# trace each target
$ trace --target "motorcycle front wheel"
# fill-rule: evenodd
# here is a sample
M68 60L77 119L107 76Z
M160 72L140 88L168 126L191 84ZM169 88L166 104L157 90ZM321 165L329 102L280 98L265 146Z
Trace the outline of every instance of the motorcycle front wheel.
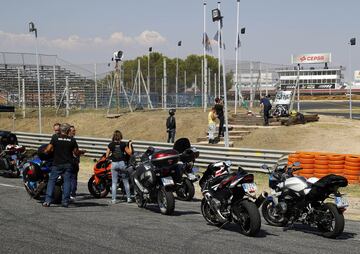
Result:
M175 201L173 193L171 192L166 191L165 188L162 187L158 192L157 196L159 208L160 208L160 212L165 215L169 215L173 214L175 207Z
M146 207L146 202L143 196L143 194L142 194L137 186L135 186L135 201L137 205L139 208L143 208Z
M201 211L204 218L208 223L214 226L220 226L224 223L219 222L217 218L216 213L213 211L205 198L203 198L201 202Z
M318 229L321 231L323 236L329 238L335 238L341 234L343 233L345 222L343 214L340 214L337 207L334 204L330 203L326 203L322 205L320 221L317 224Z
M257 235L260 230L261 224L261 220L259 211L257 207L254 202L251 202L247 200L243 200L235 204L233 208L233 212L236 217L236 222L240 227L242 235L243 234L247 236L253 236Z
M103 198L107 196L109 192L109 188L107 186L106 182L102 180L97 184L95 182L95 177L94 175L89 179L88 184L88 189L91 195L96 198Z
M261 211L263 217L269 225L280 227L286 226L288 222L288 220L284 215L283 213L277 213L276 210L274 203L270 200L265 200L262 205Z
M176 190L176 194L178 199L184 201L191 201L194 196L195 192L195 189L193 184L189 179L185 178L184 177L181 186Z
M53 197L54 195L53 203L58 204L60 204L62 200L62 186L60 184L56 184L54 190L54 192Z

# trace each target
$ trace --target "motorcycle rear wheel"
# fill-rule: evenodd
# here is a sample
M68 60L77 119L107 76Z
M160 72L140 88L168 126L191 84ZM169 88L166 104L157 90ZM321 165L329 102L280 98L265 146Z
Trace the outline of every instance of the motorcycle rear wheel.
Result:
M282 227L286 226L288 222L288 219L283 215L285 214L279 214L281 213L275 215L275 209L274 204L273 202L269 200L265 200L262 206L261 210L263 218L265 219L268 224L273 226Z
M205 198L203 198L201 202L201 211L204 218L208 223L214 226L220 227L223 223L219 222L217 218L216 213L213 211Z
M191 201L193 198L195 193L195 189L193 184L189 179L185 178L183 178L183 181L181 186L176 190L176 194L178 199L184 201Z
M165 215L169 215L173 214L175 207L175 200L172 192L169 192L164 189L166 188L161 188L158 192L157 197L159 208L160 208L160 212Z
M244 200L234 205L233 209L233 213L234 212L237 218L236 217L236 222L240 227L242 235L243 234L247 236L253 236L257 235L260 230L261 224L261 220L259 211L257 207L254 202L251 202L247 200Z
M56 204L60 204L62 200L62 186L60 185L55 185L54 191L54 195L52 196L54 196L53 203Z
M105 181L101 180L101 182L97 184L95 182L95 175L91 176L91 177L88 182L88 189L91 195L96 198L103 198L107 196L110 190L109 189Z
M341 235L344 229L345 222L343 214L340 214L337 207L334 204L330 203L325 203L322 207L322 211L326 213L322 217L321 215L322 219L317 225L318 229L321 231L323 236L327 238L335 238L340 235Z

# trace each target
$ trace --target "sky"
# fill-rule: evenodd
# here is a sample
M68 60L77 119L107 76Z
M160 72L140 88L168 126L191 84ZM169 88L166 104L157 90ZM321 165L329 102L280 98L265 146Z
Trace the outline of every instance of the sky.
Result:
M38 38L39 52L43 54L55 54L71 63L108 63L114 51L123 50L125 59L131 59L147 53L149 47L170 57L185 57L190 54L202 54L203 12L203 0L195 0L63 0L59 1L43 0L0 0L0 52L35 52L34 35L28 32L28 22L33 21L38 30ZM242 45L240 55L241 60L249 60L280 64L291 64L291 54L332 52L332 66L351 66L353 70L360 69L360 45L350 47L349 40L355 36L360 44L360 17L358 13L360 6L360 0L240 0L240 27L246 27L246 34L241 35ZM227 60L235 59L236 27L236 0L221 0L221 10L224 21L223 39L226 45L225 56ZM207 0L206 20L207 34L211 40L216 33L217 25L211 21L211 10L217 7L217 1ZM212 40L213 54L217 56L217 43ZM176 47L179 40L183 41L181 47Z

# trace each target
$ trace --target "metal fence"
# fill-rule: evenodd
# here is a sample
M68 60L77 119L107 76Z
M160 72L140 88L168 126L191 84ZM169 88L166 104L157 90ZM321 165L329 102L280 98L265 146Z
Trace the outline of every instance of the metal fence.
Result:
M196 165L200 167L206 167L210 163L222 160L231 160L234 169L240 166L247 170L257 172L265 172L260 166L264 164L271 166L275 164L279 158L293 152L291 151L269 150L242 148L231 148L204 146L195 144L194 146L199 150L200 156L196 161ZM110 139L87 137L76 137L79 147L83 149L87 150L86 156L90 157L97 158L105 152ZM49 143L51 135L47 134L42 134L19 132L15 132L18 138L19 143L29 148L37 149L42 144ZM133 141L133 144L135 151L144 152L148 146L152 146L156 148L165 149L172 148L172 144L149 141Z
M121 80L123 89L119 88L120 92L113 91L114 83L114 65L109 63L79 64L72 64L54 55L39 54L39 64L41 99L42 106L46 107L65 108L66 89L66 76L68 80L68 101L70 108L104 108L108 107L115 108L115 103L119 103L121 108L127 108L128 104L125 95L129 98L133 97L132 107L147 106L147 95L142 87L140 93L133 94L136 80L136 70L122 69L120 77L131 76L131 80ZM26 107L37 107L37 77L36 54L22 53L0 52L0 104L8 104L22 107L23 100ZM179 73L179 92L177 97L175 93L175 73L169 73L167 77L168 82L166 100L167 107L173 107L177 104L174 98L178 97L178 107L200 107L204 104L203 92L203 80L201 72L187 77L185 73ZM239 75L240 85L245 96L249 94L250 88L254 88L255 93L259 93L262 87L266 86L274 88L277 78L275 70L280 65L269 64L258 62L249 62L243 61L239 66ZM164 107L162 92L162 86L163 70L159 69L155 74L150 75L151 92L150 96L153 107ZM212 103L213 99L219 95L222 88L215 73L209 71L207 92L208 102ZM235 65L233 61L226 61L226 70L235 72ZM144 73L144 79L146 84L147 66L142 65L141 69ZM234 95L234 89L229 89L230 101ZM121 97L117 102L115 95Z

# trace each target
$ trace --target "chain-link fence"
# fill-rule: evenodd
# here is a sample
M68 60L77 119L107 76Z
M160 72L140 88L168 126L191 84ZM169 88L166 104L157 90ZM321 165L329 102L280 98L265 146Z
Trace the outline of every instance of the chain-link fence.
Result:
M175 94L175 76L167 75L167 89L164 88L163 69L149 78L150 86L150 93L146 95L147 77L147 66L143 66L145 79L137 79L139 70L120 70L120 75L115 75L114 63L78 64L72 64L54 55L39 54L39 62L41 105L45 107L63 108L67 104L72 108L113 108L117 105L122 108L129 108L129 104L134 109L140 107L148 108L150 99L152 107L156 108L169 107L200 107L204 105L203 92L204 88L203 84L204 80L201 73L196 73L191 77L183 77L183 73L179 73L178 86L178 95ZM35 54L0 52L0 104L6 104L29 107L37 107L38 103L37 68ZM258 62L241 62L238 69L238 84L245 98L252 93L256 95L264 91L274 91L278 80L276 69L283 66ZM208 73L207 101L211 105L215 97L224 93L218 73ZM226 72L234 72L232 83L235 79L235 61L226 61ZM124 81L125 72L131 72L132 79ZM229 90L230 99L234 98L234 87Z

